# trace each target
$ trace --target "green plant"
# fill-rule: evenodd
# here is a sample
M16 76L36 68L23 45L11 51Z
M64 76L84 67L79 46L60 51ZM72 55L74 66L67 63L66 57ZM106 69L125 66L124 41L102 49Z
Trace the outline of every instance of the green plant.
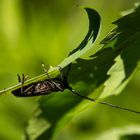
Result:
M114 22L112 22L118 26L111 31L107 37L101 42L104 46L94 54L87 59L81 59L80 56L81 56L91 49L96 38L99 30L100 24L100 17L98 13L92 9L88 8L85 8L88 14L90 23L89 30L86 37L80 45L70 53L70 55L61 63L58 65L63 69L71 63L75 62L72 66L69 76L69 81L73 88L83 95L93 97L94 95L98 95L98 99L104 99L110 96L120 94L125 87L131 79L135 72L139 67L140 54L139 56L140 49L140 25L140 7L137 7L133 12L129 14ZM39 139L56 139L59 134L65 125L70 121L72 117L76 115L80 112L86 109L95 105L91 102L85 101L76 97L75 96L76 100L71 100L71 96L73 97L74 95L70 95L69 91L65 91L63 94L55 95L57 97L45 96L39 98L38 102L38 106L35 112L30 120L27 128L25 132L26 139L32 139L30 140ZM46 79L46 74L41 75L26 81L25 84L26 85ZM49 73L51 77L55 77L59 74L58 67L50 68ZM19 84L15 86L1 91L1 93L10 92L22 86Z

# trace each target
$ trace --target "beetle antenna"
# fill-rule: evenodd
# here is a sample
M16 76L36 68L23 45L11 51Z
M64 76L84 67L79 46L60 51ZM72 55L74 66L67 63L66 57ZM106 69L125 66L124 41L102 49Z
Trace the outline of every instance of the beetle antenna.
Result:
M95 102L97 101L98 102L97 103L108 106L114 108L118 108L118 109L127 111L132 112L138 114L140 114L140 112L135 110L123 107L116 105L106 102L103 102L95 100L97 99L86 97L88 96L84 96L80 94L75 90L70 87L67 88L73 93L82 98L86 99L90 101Z

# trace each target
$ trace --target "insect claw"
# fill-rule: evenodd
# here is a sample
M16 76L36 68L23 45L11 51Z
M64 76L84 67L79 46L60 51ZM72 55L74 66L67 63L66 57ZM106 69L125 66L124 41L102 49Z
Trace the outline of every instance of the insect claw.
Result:
M44 63L41 64L43 69L45 73L48 73L48 70L46 68Z
M21 82L21 79L19 74L17 74L18 78L18 82Z
M50 76L49 77L48 70L46 68L44 63L42 63L42 67L44 71L47 76L47 77L51 82L52 80Z

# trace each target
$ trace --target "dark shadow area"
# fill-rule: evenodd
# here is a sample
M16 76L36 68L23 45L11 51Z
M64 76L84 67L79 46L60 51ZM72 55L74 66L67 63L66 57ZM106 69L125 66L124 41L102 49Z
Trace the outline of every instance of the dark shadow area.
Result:
M128 135L122 136L121 135L120 140L140 140L140 135L136 134L132 134L134 135Z
M125 81L134 71L137 66L140 59L140 26L140 7L137 7L137 8L134 13L132 13L114 22L114 24L118 24L117 31L122 33L118 36L118 39L115 45L118 49L122 50L121 55L121 57L123 61L125 72L126 77L125 78L123 81Z

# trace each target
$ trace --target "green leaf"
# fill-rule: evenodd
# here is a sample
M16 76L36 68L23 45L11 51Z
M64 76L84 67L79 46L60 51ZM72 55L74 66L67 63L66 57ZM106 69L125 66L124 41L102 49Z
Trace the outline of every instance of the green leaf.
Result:
M107 75L110 77L104 82L104 86L105 86L101 95L100 98L105 98L111 95L116 95L120 93L124 88L134 74L136 70L137 70L139 66L140 54L140 11L140 7L137 7L135 11L132 13L128 15L127 15L120 19L114 22L112 22L118 26L117 28L113 30L113 34L112 32L101 42L105 44L104 48L103 46L103 50L106 48L112 48L114 51L119 52L115 59L114 60L114 65L108 70Z
M47 139L51 139L51 138L56 136L57 134L68 121L74 114L73 107L77 105L80 101L79 99L77 100L71 98L74 96L70 95L69 94L70 98L64 93L68 93L68 91L66 91L62 93L64 94L58 94L47 96L40 98L39 102L39 106L38 110L40 110L41 108L42 113L38 116L36 117L36 121L38 118L38 122L34 121L34 118L34 116L31 120L33 119L31 122L36 122L34 123L29 123L26 134L27 138L33 139L32 140L37 138L40 139L45 139L47 136ZM88 51L93 45L93 43L95 40L99 31L100 23L100 17L98 13L94 10L89 8L85 8L86 11L88 15L89 21L89 29L87 34L85 38L79 46L71 52L69 56L66 58L64 60L59 66L62 68L66 67L68 65L77 59ZM39 124L39 121L42 125L42 120L44 119L43 123L46 122L48 122L51 126L50 128L46 128L46 132L44 128L44 126L42 130L40 130L40 127L36 127L39 128L35 130L34 133L30 133L33 131L30 132L30 128L34 128L34 124ZM45 133L41 135L42 134L40 132ZM33 134L35 133L36 135ZM66 117L65 115L66 113ZM41 123L40 121L41 119ZM40 138L39 136L40 134Z
M47 129L51 126L50 125L45 119L39 117L40 113L41 115L41 110L37 110L33 115L31 120L29 120L28 124L29 126L25 132L25 135L26 139L34 140L35 139L40 135Z

